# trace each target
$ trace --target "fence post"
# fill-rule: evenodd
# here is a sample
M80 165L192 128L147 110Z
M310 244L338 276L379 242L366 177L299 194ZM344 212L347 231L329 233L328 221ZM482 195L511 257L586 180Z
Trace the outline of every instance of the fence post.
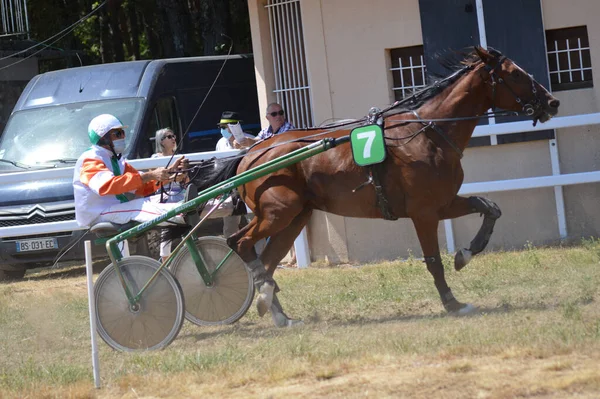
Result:
M92 358L93 373L95 388L99 389L101 386L101 382L99 372L99 365L98 352L96 338L96 318L95 301L93 285L93 270L92 263L91 242L88 240L85 241L85 251L86 269L87 283L89 310L91 336Z

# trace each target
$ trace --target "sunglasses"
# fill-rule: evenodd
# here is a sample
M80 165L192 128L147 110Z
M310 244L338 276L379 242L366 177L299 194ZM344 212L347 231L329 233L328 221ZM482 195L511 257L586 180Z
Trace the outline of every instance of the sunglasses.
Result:
M283 111L285 110L280 110L278 111L277 111L269 113L270 116L275 117L279 115L279 116L283 116L285 112Z
M175 141L176 137L177 136L173 135L169 134L171 135L167 135L160 139L162 140L160 141L164 141L166 139L174 139Z
M111 131L115 138L120 139L118 138L123 138L125 135L125 131L122 129L116 129Z

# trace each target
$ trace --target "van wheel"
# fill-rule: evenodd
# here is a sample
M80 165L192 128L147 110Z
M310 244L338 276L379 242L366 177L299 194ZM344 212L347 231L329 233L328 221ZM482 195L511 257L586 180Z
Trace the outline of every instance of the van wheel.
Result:
M0 267L0 282L6 282L11 281L18 280L23 278L26 272L25 268L12 269L8 270L2 269Z

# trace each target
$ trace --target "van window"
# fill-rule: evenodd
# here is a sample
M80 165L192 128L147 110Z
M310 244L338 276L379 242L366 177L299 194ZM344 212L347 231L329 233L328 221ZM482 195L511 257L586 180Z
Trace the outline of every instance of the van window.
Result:
M150 115L150 119L148 125L145 135L145 142L149 144L140 150L140 156L146 159L156 152L155 147L155 139L156 131L165 128L170 128L176 135L178 139L178 143L180 143L181 135L180 121L174 97L171 96L158 99L156 104Z
M52 167L66 163L74 163L81 154L91 146L87 132L89 123L95 116L106 113L112 114L119 118L127 127L126 142L128 146L133 138L133 134L136 130L144 99L126 99L118 100L86 102L56 106L43 107L17 112L11 116L4 132L0 138L0 159L16 162L30 166L47 166Z

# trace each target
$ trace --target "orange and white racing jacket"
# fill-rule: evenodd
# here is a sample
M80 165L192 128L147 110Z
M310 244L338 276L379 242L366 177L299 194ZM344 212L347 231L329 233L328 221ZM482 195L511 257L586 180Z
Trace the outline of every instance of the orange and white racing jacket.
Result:
M81 226L88 226L106 209L113 205L128 201L124 193L133 193L138 196L146 196L152 194L156 189L155 181L151 181L144 184L140 173L123 159L117 160L110 150L94 145L79 157L75 166L73 180L76 217L77 223Z

